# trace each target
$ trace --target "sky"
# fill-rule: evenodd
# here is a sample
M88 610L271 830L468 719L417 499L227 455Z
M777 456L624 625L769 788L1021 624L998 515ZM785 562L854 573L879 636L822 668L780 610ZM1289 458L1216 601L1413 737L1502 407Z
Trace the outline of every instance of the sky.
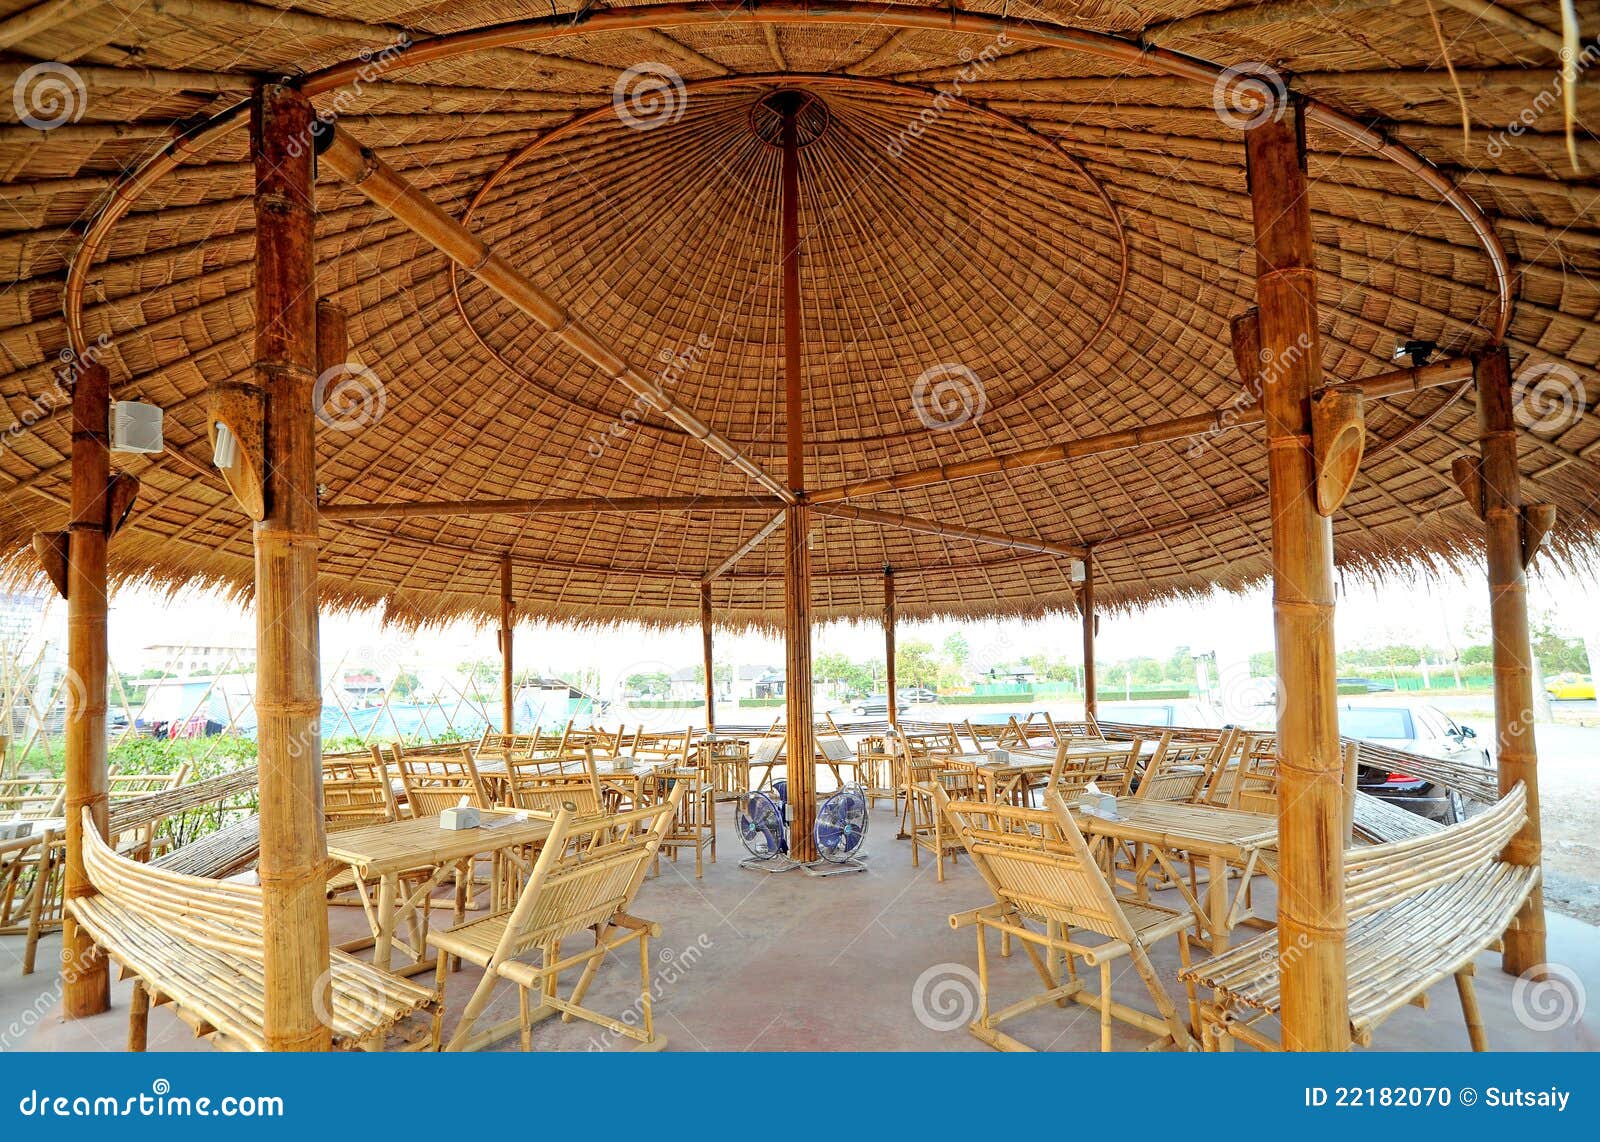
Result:
M1339 647L1376 646L1394 642L1446 646L1485 641L1488 591L1481 579L1450 578L1340 590L1335 634ZM1208 600L1160 606L1139 613L1103 615L1096 656L1103 662L1139 655L1165 658L1182 645L1197 653L1215 652L1220 672L1273 645L1270 594L1264 589L1237 596L1219 594ZM699 630L653 631L625 627L603 631L562 629L527 622L517 628L517 667L573 673L592 668L604 679L695 665L700 661ZM114 597L110 620L110 651L118 670L135 669L145 646L170 643L254 644L253 616L213 594L190 590L175 596L128 589ZM321 651L325 672L339 665L384 667L427 664L443 669L497 655L494 631L460 624L418 636L387 630L371 615L324 615ZM948 634L960 629L971 647L971 663L980 667L1040 653L1074 662L1081 661L1081 637L1075 617L1025 621L903 624L899 637L941 643ZM1600 638L1600 583L1593 577L1535 576L1530 582L1530 605L1563 633L1575 637ZM829 624L813 634L814 654L843 653L858 659L882 658L882 633L875 624ZM783 663L781 643L763 636L718 634L718 660L742 665ZM64 635L64 606L56 602L46 616L47 629L55 639Z

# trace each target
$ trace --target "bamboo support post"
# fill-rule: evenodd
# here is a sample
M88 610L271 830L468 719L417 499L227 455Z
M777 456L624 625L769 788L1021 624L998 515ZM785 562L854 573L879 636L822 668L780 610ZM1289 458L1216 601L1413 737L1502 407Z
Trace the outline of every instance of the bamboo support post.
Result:
M883 623L885 645L887 717L891 728L898 730L896 661L896 605L894 572L892 567L884 566Z
M1331 521L1316 512L1316 471L1311 445L1311 395L1322 386L1316 283L1301 107L1292 101L1277 116L1265 116L1245 132L1247 172L1256 239L1258 312L1235 320L1236 359L1253 361L1255 374L1246 381L1260 393L1267 436L1272 533L1275 635L1280 694L1278 712L1280 849L1279 950L1281 960L1283 1042L1289 1050L1343 1050L1349 1043L1345 942L1347 925L1343 888L1343 759L1337 730Z
M316 1013L328 1011L329 947L324 868L326 860L320 761L320 694L317 601L317 527L313 394L318 363L313 245L312 107L304 94L279 84L264 84L252 100L251 147L256 179L255 375L265 402L265 517L254 526L258 657L256 702L260 761L260 877L263 901L266 1043L274 1050L328 1050L331 1029Z
M1522 506L1515 417L1509 361L1505 349L1499 347L1476 358L1476 371L1480 437L1482 514L1485 522L1490 600L1498 777L1502 795L1521 781L1528 797L1526 823L1506 847L1503 858L1510 864L1537 867L1541 860L1541 834L1534 721L1534 684L1522 533ZM1505 971L1520 975L1546 963L1546 929L1541 888L1536 886L1506 936L1502 961Z
M714 648L713 625L712 588L711 582L702 582L700 586L700 617L702 645L707 732L716 732L715 710Z
M499 647L501 658L501 699L503 719L503 733L515 734L514 717L514 678L513 633L514 623L513 570L510 555L503 557L500 564L500 614Z
M95 894L84 861L82 809L88 807L102 832L107 829L107 575L109 448L109 377L107 367L97 363L79 368L72 392L71 505L66 582L68 621L68 669L65 736L66 832L65 898L68 902ZM68 909L64 924L63 967L63 1015L76 1019L110 1009L108 961L89 935L77 925ZM39 876L48 874L48 850L40 857Z
M813 834L815 773L811 670L809 509L798 504L784 509L786 554L784 567L788 800L790 808L790 857L803 862L817 859ZM787 491L798 501L804 501L804 384L802 365L800 190L798 115L802 101L799 92L783 91L775 95L781 115L781 240L786 432Z
M1094 720L1097 716L1095 647L1096 621L1094 591L1094 561L1092 552L1086 552L1083 560L1085 576L1080 591L1080 615L1082 626L1084 694L1085 714L1087 720Z

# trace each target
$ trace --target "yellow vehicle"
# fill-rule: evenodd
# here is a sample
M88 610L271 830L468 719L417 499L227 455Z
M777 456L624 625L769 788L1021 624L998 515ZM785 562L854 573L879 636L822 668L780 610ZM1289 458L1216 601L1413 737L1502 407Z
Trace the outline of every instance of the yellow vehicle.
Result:
M1593 700L1596 696L1594 683L1591 675L1571 673L1564 673L1547 680L1545 688L1548 696L1554 700Z

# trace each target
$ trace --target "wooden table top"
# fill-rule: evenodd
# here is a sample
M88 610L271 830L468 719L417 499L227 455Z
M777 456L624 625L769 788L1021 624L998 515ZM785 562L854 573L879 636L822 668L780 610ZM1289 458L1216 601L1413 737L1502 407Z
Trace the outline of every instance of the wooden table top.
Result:
M483 810L480 827L462 830L441 829L437 815L381 823L333 833L327 838L329 859L354 868L364 878L457 861L495 850L543 841L550 833L551 821L540 819L519 820L515 812L504 810Z
M1250 812L1223 807L1174 802L1118 798L1117 813L1124 820L1112 821L1088 814L1074 813L1075 818L1085 834L1112 837L1125 841L1146 843L1169 849L1180 849L1204 855L1231 855L1253 848L1269 847L1277 843L1278 821L1276 815Z

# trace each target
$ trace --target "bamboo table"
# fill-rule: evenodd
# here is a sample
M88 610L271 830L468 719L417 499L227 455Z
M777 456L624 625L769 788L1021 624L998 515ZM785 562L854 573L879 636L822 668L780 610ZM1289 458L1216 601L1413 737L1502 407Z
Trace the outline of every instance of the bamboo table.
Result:
M1075 811L1074 816L1086 836L1135 846L1136 875L1143 886L1138 848L1145 845L1192 908L1214 955L1226 950L1230 930L1251 917L1247 903L1250 880L1257 870L1275 878L1277 868L1269 856L1277 844L1278 822L1277 816L1206 805L1118 798L1117 813L1123 819L1114 821ZM1197 858L1205 859L1208 876L1204 897L1199 897L1197 886L1186 882L1173 865L1174 854L1185 854L1191 863ZM1227 886L1230 863L1241 868L1240 888L1230 903Z
M550 820L522 818L512 811L484 810L480 827L462 830L441 829L438 815L380 823L337 832L328 837L328 859L351 870L374 940L373 964L389 970L399 925L427 907L430 894L453 871L470 875L471 865L480 856L540 843L550 834ZM424 938L422 926L413 924L413 940L403 948L414 962L400 974L414 974L433 965L423 962ZM431 869L426 879L402 899L400 889L402 875ZM366 886L376 879L379 893L374 903Z
M667 761L631 759L625 757L595 758L595 774L602 789L612 792L624 800L629 808L642 808L650 778L659 770L673 768ZM574 767L572 771L577 772L579 767Z

